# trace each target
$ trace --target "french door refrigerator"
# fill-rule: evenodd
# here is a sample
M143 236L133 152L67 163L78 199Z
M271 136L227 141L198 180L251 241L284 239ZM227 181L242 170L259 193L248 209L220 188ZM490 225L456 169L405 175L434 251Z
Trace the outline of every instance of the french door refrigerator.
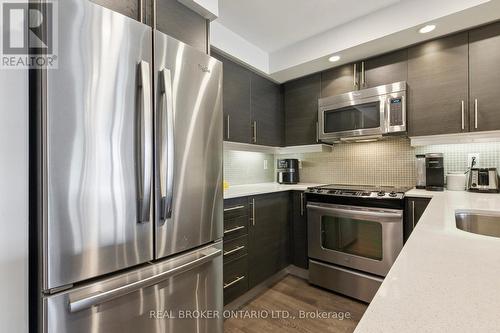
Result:
M222 332L222 318L208 319L195 315L190 319L179 318L188 311L222 311L222 129L222 64L216 60L143 24L85 0L58 0L59 51L58 68L41 71L38 91L40 112L36 124L38 135L36 154L38 190L37 201L37 267L39 277L36 283L36 331L45 333L184 332Z

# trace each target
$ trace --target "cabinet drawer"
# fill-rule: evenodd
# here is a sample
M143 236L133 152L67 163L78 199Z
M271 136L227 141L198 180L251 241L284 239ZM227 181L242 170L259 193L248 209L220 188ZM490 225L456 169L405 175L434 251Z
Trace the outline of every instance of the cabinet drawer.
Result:
M224 240L231 240L244 235L248 234L248 216L242 216L230 219L224 221Z
M223 276L224 286L224 305L230 302L246 292L248 289L248 262L247 255L243 256L243 257L236 259L224 264Z
M240 198L230 199L224 201L224 220L234 219L235 218L248 215L248 200L245 196L244 198Z
M232 260L248 253L248 237L249 236L245 235L233 240L225 241L223 246L224 252L224 263L228 262Z

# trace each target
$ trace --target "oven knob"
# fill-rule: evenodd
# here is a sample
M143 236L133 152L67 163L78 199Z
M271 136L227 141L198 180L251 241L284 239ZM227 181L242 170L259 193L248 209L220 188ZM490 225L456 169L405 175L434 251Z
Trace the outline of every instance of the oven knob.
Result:
M392 197L396 197L397 195L397 193L395 192L390 192L389 196Z
M385 192L384 191L380 191L380 193L379 191L377 195L380 197L385 196Z

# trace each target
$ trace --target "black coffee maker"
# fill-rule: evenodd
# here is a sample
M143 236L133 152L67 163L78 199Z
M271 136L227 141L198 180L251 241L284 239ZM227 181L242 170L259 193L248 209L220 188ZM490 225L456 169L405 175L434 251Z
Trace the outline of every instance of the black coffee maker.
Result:
M444 162L442 153L429 153L425 155L426 173L426 190L431 191L444 191Z
M278 183L283 184L297 184L299 181L299 159L278 159L277 162L277 179Z

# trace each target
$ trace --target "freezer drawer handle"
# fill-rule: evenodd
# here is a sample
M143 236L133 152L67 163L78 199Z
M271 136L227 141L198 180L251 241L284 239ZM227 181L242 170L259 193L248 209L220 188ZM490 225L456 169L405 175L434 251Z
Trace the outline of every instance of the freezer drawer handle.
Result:
M245 246L239 246L235 248L228 251L224 251L224 256L227 256L240 251L241 250L245 249Z
M107 291L94 294L88 297L73 301L70 300L69 305L69 311L72 313L84 310L103 303L107 302L134 292L140 289L152 286L172 277L188 271L208 262L221 255L222 250L218 249L217 250L192 261L181 265L164 272L118 288Z
M246 207L242 205L241 206L237 206L229 208L225 208L224 211L225 212L236 210L242 209Z
M138 222L148 222L150 219L151 193L152 166L151 164L153 159L152 154L153 145L152 142L152 122L151 99L150 66L146 61L139 62L139 78L138 83L141 96L140 109L140 114L138 118L136 136L136 149L138 162L138 175L137 179L138 191Z
M173 188L174 170L174 125L173 127L174 117L172 92L171 79L171 71L167 69L160 70L160 80L159 82L161 95L164 96L161 111L160 128L158 131L160 134L160 182L161 202L160 223L164 224L166 220L172 217Z
M244 226L239 226L231 229L225 230L224 229L224 234L226 234L234 232L238 230L244 229L246 227Z
M239 278L238 276L235 280L231 281L233 282L225 283L223 289L225 289L239 282L245 278L245 276L241 276Z

